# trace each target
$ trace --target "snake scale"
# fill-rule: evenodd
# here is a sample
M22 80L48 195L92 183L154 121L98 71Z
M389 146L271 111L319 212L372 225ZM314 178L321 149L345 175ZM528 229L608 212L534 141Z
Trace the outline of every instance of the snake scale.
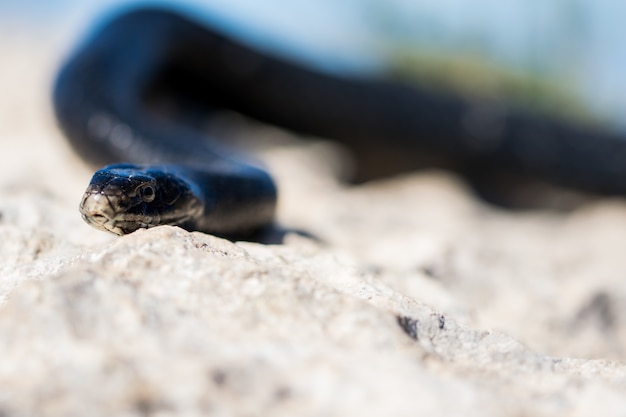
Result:
M223 143L202 133L177 108L204 110L227 109L260 121L294 131L340 141L364 156L373 172L388 165L435 164L498 174L508 172L592 192L626 195L626 140L617 134L574 125L501 106L492 109L488 103L389 80L331 75L247 46L174 11L157 8L139 8L119 14L100 27L66 61L55 82L53 97L55 111L60 127L78 153L89 163L104 167L95 173L81 202L82 217L93 226L119 235L165 223L224 236L243 236L272 223L278 193L270 174L226 149Z

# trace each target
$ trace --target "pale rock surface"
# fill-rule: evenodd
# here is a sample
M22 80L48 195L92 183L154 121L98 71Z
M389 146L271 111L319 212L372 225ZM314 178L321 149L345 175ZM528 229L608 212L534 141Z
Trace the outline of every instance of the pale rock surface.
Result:
M36 39L1 37L0 104L0 406L1 416L382 416L597 416L626 415L626 256L626 206L622 200L600 200L567 215L542 212L511 213L488 208L473 198L461 181L445 173L414 174L351 188L340 185L332 174L342 155L329 143L287 140L288 145L263 150L262 156L277 177L282 192L279 221L284 228L310 232L315 239L291 232L280 246L232 242L167 226L118 238L87 227L75 207L91 173L72 154L52 121L48 95L59 52ZM258 135L286 136L269 128Z

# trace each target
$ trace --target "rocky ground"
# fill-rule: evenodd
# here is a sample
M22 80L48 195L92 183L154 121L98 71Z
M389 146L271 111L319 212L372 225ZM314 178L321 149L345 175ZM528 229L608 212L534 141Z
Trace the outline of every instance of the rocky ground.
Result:
M327 142L284 139L287 134L264 128L262 135L281 136L283 145L261 152L282 189L278 220L286 229L303 230L316 237L290 232L281 245L235 243L167 226L119 238L90 228L81 221L76 208L91 173L72 153L54 124L49 104L50 81L61 54L42 39L3 35L0 42L0 144L0 415L5 416L256 416L549 416L626 415L626 255L626 203L622 200L596 200L568 214L537 211L513 213L490 208L475 199L460 179L438 172L402 176L353 187L342 186L334 176L343 154Z

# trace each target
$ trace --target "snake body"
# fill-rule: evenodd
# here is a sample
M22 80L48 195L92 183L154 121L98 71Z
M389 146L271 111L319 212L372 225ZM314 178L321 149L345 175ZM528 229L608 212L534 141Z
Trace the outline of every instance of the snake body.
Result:
M616 134L588 129L520 111L513 111L486 101L472 100L390 81L330 75L254 49L168 9L136 9L114 17L84 42L61 69L54 88L54 105L59 124L77 152L90 163L106 167L95 173L80 205L83 218L93 226L120 234L160 224L171 224L225 236L246 234L272 222L276 203L276 187L268 172L226 151L221 143L203 134L175 110L180 103L196 109L229 109L257 120L307 134L339 140L364 155L373 171L384 166L431 162L463 169L495 173L510 172L588 191L626 195L626 141ZM160 98L174 96L175 107Z

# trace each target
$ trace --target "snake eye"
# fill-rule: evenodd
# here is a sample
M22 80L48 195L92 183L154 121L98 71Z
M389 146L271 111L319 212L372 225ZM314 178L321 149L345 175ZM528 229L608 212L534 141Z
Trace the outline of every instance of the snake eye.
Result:
M153 185L148 184L143 186L139 189L139 193L143 202L148 203L152 202L155 198L156 193Z

